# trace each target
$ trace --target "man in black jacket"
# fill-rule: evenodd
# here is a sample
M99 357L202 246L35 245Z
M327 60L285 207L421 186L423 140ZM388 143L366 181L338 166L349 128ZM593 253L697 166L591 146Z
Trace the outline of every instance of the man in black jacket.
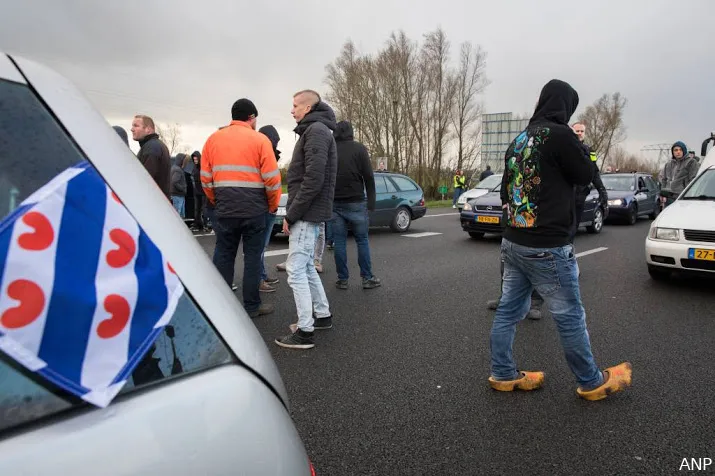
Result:
M200 178L201 160L201 155L200 151L195 151L191 154L191 158L193 165L191 174L193 186L194 200L194 221L192 227L192 231L201 232L205 230L203 218L205 202L205 195L202 187Z
M600 172L597 165L597 159L596 154L592 152L589 146L584 143L586 127L584 123L580 122L572 123L572 128L579 139L584 145L591 161L593 178L592 181L593 186L597 189L599 194L600 204L608 213L608 196L607 191L600 177ZM591 189L590 185L576 187L576 217L575 226L572 233L572 243L574 239L579 227L585 204L585 200L590 193Z
M343 121L338 124L334 134L337 146L338 163L333 212L332 230L334 243L334 254L338 278L336 285L338 289L348 290L349 269L348 271L346 245L348 224L351 226L357 246L360 271L363 289L372 289L381 286L381 280L372 274L368 234L369 221L367 212L374 210L376 198L375 181L368 151L364 145L354 140L353 128L350 122Z
M544 86L534 113L527 128L514 139L506 153L501 195L507 221L501 247L502 260L504 264L503 291L495 316L491 333L491 375L488 380L493 389L500 391L533 390L543 385L544 373L518 371L513 359L512 350L517 324L527 312L532 289L536 288L547 304L556 322L567 362L578 382L577 395L588 400L600 400L631 385L631 366L628 362L600 371L593 357L579 290L578 269L571 239L575 218L574 186L588 185L593 177L588 151L568 125L568 121L578 105L578 95L570 85L562 81L552 80Z
M137 141L140 145L140 149L137 155L139 160L169 200L170 198L170 191L171 181L170 177L171 159L168 149L164 143L160 140L158 135L155 131L155 124L152 118L144 115L137 115L133 120L131 129L133 140Z
M334 111L321 101L319 94L310 89L294 94L292 114L297 123L295 131L300 137L294 148L293 155L287 174L288 196L283 232L289 235L289 252L286 264L289 284L293 291L299 320L294 333L275 339L276 344L282 347L297 349L308 349L314 347L314 330L332 328L332 316L323 286L314 264L314 251L321 223L331 219L335 189L337 166L337 151L332 132L336 127Z

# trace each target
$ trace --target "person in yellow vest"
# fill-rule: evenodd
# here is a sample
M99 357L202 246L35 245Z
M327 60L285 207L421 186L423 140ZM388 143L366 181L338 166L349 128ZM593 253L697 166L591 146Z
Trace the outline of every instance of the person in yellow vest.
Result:
M457 170L453 178L453 185L454 189L453 200L453 208L456 208L456 204L459 198L464 191L466 187L466 178L461 170Z

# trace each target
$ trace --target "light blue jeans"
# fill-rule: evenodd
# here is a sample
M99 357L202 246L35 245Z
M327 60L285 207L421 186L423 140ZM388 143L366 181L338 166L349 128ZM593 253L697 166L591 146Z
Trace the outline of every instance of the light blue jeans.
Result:
M174 207L182 218L185 218L185 197L181 196L171 196L172 203Z
M517 325L529 311L532 289L536 289L543 298L556 323L567 362L581 387L587 391L603 384L603 377L592 354L585 313L581 300L578 278L578 268L572 245L556 248L532 248L518 245L503 238L501 246L502 259L504 263L503 292L495 316L491 333L491 373L494 378L500 380L510 380L518 378L518 371L513 359L512 350Z
M286 264L286 268L288 276L288 283L293 291L298 317L298 328L306 332L314 332L314 311L316 317L323 318L331 316L329 305L321 280L315 268L314 260L315 256L315 247L320 231L321 223L299 221L290 226L289 245L289 252Z

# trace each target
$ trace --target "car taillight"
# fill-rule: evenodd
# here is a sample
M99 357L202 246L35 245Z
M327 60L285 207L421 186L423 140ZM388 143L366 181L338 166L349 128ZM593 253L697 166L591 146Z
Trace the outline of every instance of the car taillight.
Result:
M419 203L419 206L424 206L425 204L424 198L422 198Z

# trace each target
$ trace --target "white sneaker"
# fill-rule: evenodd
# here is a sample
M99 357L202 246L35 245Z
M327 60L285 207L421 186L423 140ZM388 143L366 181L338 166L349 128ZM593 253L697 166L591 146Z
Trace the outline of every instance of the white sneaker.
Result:
M452 208L455 209L457 208L456 205L453 205Z

